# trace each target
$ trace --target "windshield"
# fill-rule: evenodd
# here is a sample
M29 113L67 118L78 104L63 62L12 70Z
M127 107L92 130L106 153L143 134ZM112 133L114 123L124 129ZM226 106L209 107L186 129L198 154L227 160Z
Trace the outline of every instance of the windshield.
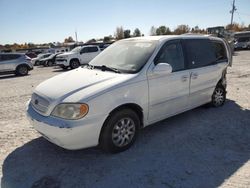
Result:
M139 71L145 64L153 53L156 46L156 41L141 41L136 40L132 41L120 41L115 43L106 49L99 55L90 62L89 64L95 66L104 66L116 69L120 71L120 72L129 73L135 73Z
M70 51L72 52L79 52L82 47L80 45L79 47L75 47L75 48Z

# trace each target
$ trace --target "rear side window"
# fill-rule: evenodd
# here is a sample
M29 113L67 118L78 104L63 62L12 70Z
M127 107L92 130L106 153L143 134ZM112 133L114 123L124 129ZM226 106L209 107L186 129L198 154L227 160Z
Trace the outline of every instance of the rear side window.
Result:
M213 47L210 40L206 39L187 39L189 40L185 40L185 45L187 54L188 64L189 68L197 68L212 65L216 60L216 59Z
M17 59L21 57L21 55L17 54L2 54L1 57L1 61L4 61Z
M218 41L212 41L212 44L214 49L216 60L217 62L222 61L227 61L227 55L226 50L224 44Z
M250 40L250 38L248 37L242 37L238 39L238 42L249 42Z
M88 52L97 52L98 50L98 48L96 47L88 47Z
M47 54L42 57L45 58L46 58L50 56L52 54Z

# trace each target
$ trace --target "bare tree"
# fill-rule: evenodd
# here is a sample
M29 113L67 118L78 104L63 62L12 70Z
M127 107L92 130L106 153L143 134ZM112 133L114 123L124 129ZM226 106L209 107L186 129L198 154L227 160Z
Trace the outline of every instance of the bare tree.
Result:
M156 29L153 25L150 30L150 36L155 36L156 34Z
M122 26L116 28L115 36L117 40L124 39L124 31Z
M178 35L190 32L190 27L187 25L178 25L176 29L174 30L174 34L177 34Z

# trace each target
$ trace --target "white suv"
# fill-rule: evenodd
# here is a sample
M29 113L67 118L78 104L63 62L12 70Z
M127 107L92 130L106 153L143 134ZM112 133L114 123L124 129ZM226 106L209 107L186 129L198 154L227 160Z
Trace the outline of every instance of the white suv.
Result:
M56 64L63 68L63 69L67 69L69 67L72 69L78 68L81 64L86 64L88 63L101 52L100 48L97 46L92 45L88 45L88 46L77 47L75 48L71 51L57 56L56 59Z
M32 70L33 68L33 66L29 57L24 54L20 53L0 53L0 75L4 74L8 74L13 73L19 76L24 76L28 74L28 72Z
M169 117L208 103L216 107L223 105L226 98L226 77L227 67L233 62L230 48L226 42L219 38L202 36L158 36L156 37L145 37L122 40L115 43L90 62L90 64L72 71L58 75L40 84L35 90L27 107L27 115L37 131L50 141L66 149L79 149L99 145L106 151L113 152L119 152L128 148L134 143L139 129Z

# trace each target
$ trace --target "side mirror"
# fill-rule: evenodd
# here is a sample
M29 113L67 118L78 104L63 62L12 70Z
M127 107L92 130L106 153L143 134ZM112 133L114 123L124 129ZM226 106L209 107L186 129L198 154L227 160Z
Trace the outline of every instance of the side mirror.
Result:
M159 63L154 67L153 72L153 73L158 74L168 74L172 72L172 66L170 64L166 63Z

